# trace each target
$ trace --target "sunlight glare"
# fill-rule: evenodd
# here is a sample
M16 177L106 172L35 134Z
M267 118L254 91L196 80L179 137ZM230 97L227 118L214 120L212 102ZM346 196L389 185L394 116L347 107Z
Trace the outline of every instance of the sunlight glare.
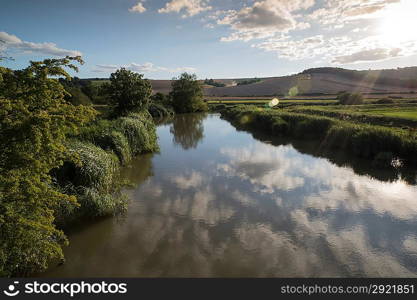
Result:
M384 14L384 16L380 26L381 42L391 46L396 46L400 43L403 43L413 41L417 41L417 19L416 15L417 7L417 0L404 0L399 3L391 6Z

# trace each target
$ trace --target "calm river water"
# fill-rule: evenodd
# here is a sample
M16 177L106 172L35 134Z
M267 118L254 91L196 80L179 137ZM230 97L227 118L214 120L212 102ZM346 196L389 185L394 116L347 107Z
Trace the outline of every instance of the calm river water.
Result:
M417 276L417 187L397 174L384 174L375 170L363 168L360 162L348 165L300 152L304 148L293 143L280 144L275 141L259 141L249 133L237 130L217 115L192 114L177 116L171 123L158 126L160 154L139 156L124 172L124 176L134 183L135 187L127 190L130 200L128 212L123 216L103 219L69 232L70 246L65 249L66 263L62 266L52 268L43 276L68 277L84 276L89 277L119 276L124 277L300 277L371 276L380 277Z

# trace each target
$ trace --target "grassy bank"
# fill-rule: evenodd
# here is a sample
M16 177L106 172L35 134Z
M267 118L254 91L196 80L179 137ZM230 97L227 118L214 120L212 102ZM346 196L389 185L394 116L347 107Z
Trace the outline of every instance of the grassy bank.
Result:
M132 113L125 117L121 117L113 120L100 120L82 129L79 135L69 140L67 146L74 155L74 160L65 162L63 167L53 172L59 189L66 194L77 196L79 206L68 205L62 206L56 211L56 222L59 227L64 227L81 218L103 216L115 214L124 210L126 206L126 201L119 191L122 184L118 178L120 167L129 163L134 156L143 153L158 151L156 131L154 123L149 113Z
M318 140L322 148L337 148L349 151L356 156L372 160L377 164L382 165L390 164L392 160L398 158L408 165L417 165L417 141L415 135L410 135L408 131L397 128L389 128L381 126L349 122L333 118L299 113L282 110L266 110L251 106L239 106L234 108L224 109L221 112L223 117L229 120L238 127L259 129L269 134L279 136L291 136L297 138Z

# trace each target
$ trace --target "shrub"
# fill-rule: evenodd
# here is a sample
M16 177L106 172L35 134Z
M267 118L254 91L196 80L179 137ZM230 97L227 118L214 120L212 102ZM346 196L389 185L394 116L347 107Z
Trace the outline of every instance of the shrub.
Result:
M132 156L131 150L127 138L118 129L115 125L116 121L101 120L96 123L88 127L82 129L80 135L76 138L86 141L88 141L101 148L105 150L113 151L119 159L122 165L126 164L131 160Z
M122 164L128 163L134 154L135 155L146 152L153 152L158 150L156 131L155 125L149 113L147 112L140 113L132 113L125 117L123 117L113 120L101 120L90 126L82 129L80 135L76 138L90 142L99 147L105 150L113 151L117 156Z
M374 103L381 104L393 104L394 102L394 100L390 98L383 98L378 100Z
M125 117L118 119L116 125L123 134L128 140L132 155L135 155L146 152L153 152L158 150L156 131L155 127L150 115L145 113L139 114L134 114L133 113Z
M362 94L356 93L353 94L349 93L342 93L337 96L337 100L339 100L339 103L343 105L358 105L363 104L363 98Z
M73 168L71 176L66 177L71 179L70 181L76 186L83 186L96 188L97 190L110 191L114 180L119 170L119 164L117 156L113 153L105 150L91 143L77 140L71 140L68 146L69 150L77 155L79 159L69 163L73 165L69 168Z
M160 104L167 108L172 108L172 100L170 96L162 93L157 92L159 93L154 94L151 98L152 102L158 104Z
M73 139L69 143L68 148L73 152L77 154L77 158L71 161L67 161L62 168L56 171L56 177L60 185L60 189L67 194L77 196L78 208L66 205L62 205L55 211L56 223L61 227L66 225L81 217L93 217L111 215L125 210L126 206L126 199L120 195L120 190L121 184L117 184L120 169L120 165L117 157L112 151L106 151L90 142Z
M149 112L153 118L162 118L172 116L174 115L174 113L172 109L166 107L160 103L153 102L155 103L151 103L148 109Z
M334 148L351 149L352 138L355 133L357 129L355 125L347 126L341 122L337 122L330 127L322 144L327 147Z

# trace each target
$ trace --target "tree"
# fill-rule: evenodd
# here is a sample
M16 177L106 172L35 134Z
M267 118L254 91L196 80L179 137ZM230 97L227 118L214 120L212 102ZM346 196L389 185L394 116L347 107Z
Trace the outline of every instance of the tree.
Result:
M358 105L363 104L363 98L362 94L356 93L350 94L352 93L343 92L345 93L341 93L337 96L337 100L338 100L340 104L345 105Z
M179 79L174 78L172 84L172 93L171 91L172 104L176 113L186 113L204 111L208 111L207 104L203 100L203 92L201 84L197 80L196 74L182 73Z
M0 67L0 234L0 276L23 275L45 269L49 261L54 258L63 259L61 245L67 242L65 235L54 226L54 210L63 205L77 206L75 197L66 195L57 189L50 175L51 170L60 167L65 160L73 159L75 155L66 148L66 136L77 132L79 127L93 119L96 113L92 108L83 105L74 106L63 99L66 93L64 88L55 77L71 77L62 67L67 67L77 71L77 67L70 62L75 61L83 63L80 57L67 57L63 59L48 59L41 62L31 62L29 67L22 70L16 70Z
M139 74L122 68L111 74L110 79L110 83L107 87L107 91L111 100L115 106L115 113L123 115L133 111L140 111L146 109L149 103L152 92L152 87L148 79L143 79L143 74Z

